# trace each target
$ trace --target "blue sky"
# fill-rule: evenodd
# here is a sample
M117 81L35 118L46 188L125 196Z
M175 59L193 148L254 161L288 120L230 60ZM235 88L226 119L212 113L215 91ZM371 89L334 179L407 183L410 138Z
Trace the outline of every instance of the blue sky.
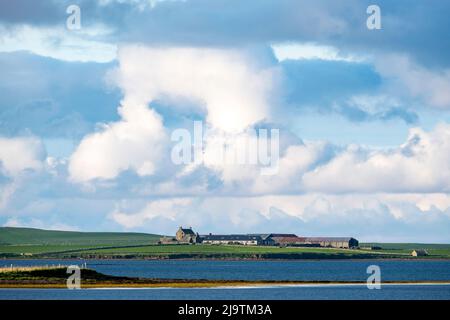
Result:
M200 232L293 232L299 235L342 235L370 241L450 242L450 79L449 4L444 1L363 1L173 0L24 1L0 2L0 225L91 231L139 231L170 234L180 225L190 225ZM202 121L217 139L256 128L280 129L279 171L275 175L261 176L258 166L217 164L175 165L171 160L171 134L177 129L193 130L193 121ZM382 30L368 30L366 6L377 3L381 10ZM74 3L81 9L81 30L68 30L66 8ZM205 140L205 154L213 154L214 137Z

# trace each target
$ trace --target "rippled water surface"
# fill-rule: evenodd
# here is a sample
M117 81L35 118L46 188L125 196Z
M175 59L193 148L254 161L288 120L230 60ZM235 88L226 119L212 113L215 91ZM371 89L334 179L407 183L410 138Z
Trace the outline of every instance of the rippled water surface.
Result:
M208 260L47 260L0 260L0 266L11 265L81 264L86 262L87 266L105 274L135 277L160 278L249 280L303 280L307 281L320 280L330 281L337 280L356 280L365 281L368 276L366 272L368 265L378 265L381 270L381 281L450 281L450 261L439 260L342 260L298 261L230 261ZM381 290L369 290L365 285L351 286L310 286L280 287L193 289L166 288L162 289L87 289L77 290L55 289L0 289L0 299L433 299L450 299L450 285L383 285Z

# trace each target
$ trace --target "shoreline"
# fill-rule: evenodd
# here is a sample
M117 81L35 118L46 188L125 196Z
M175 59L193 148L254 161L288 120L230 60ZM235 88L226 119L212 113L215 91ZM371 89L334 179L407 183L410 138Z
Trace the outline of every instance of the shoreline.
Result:
M0 262L10 260L30 261L41 260L52 260L71 261L75 260L90 261L112 261L116 260L121 261L367 261L374 260L397 261L446 261L450 260L450 257L407 257L402 258L398 257L381 257L359 258L294 258L290 259L286 258L216 258L212 257L198 258L155 258L151 257L133 258L94 258L72 257L38 257L34 258L26 257L7 257L9 258L1 257Z
M81 281L81 288L86 289L96 289L101 288L105 289L124 288L246 288L292 286L330 286L367 285L366 280L273 280L261 279L257 280L225 279L213 279L197 278L193 279L179 278L145 278L107 275L90 268L82 268L79 276ZM33 288L38 289L67 289L67 284L69 280L67 272L67 266L60 265L56 266L24 266L13 269L5 268L0 270L0 288L7 289ZM419 280L415 281L405 280L390 280L382 282L382 285L450 285L450 279L443 280Z
M81 285L81 289L100 289L105 290L124 289L180 289L199 288L234 289L282 287L325 287L354 286L366 286L367 282L330 282L322 281L318 282L298 281L285 281L275 282L257 281L253 282L249 281L230 281L224 282L210 281L176 282L168 281L170 282L152 283L91 283ZM34 284L0 284L0 289L67 289L66 284L60 283ZM450 281L388 281L381 283L381 286L434 286L438 285L443 286L450 286Z

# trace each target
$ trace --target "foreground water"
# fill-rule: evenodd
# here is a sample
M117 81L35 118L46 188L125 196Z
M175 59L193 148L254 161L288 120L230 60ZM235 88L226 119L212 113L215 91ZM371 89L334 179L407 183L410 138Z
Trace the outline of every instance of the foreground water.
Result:
M155 278L249 280L347 281L365 281L369 275L365 272L370 264L380 266L382 281L450 281L450 261L442 260L337 260L303 261L230 261L208 260L43 260L0 260L0 266L13 265L81 264L86 262L88 267L105 274L121 276ZM282 299L375 299L450 299L450 285L386 285L379 290L370 290L364 285L305 286L241 288L200 288L190 289L168 288L140 289L87 289L77 290L55 289L0 289L0 299L171 299Z
M124 300L168 300L172 299L183 300L248 300L295 300L299 299L320 300L343 300L347 299L360 300L381 300L385 299L394 300L430 300L450 300L450 286L438 285L384 285L378 290L370 290L365 286L321 286L307 287L303 286L293 287L235 288L231 289L227 288L203 288L181 289L170 288L164 289L83 289L79 290L57 289L0 289L0 300L33 299L49 299L62 300L75 299L98 300L106 299Z

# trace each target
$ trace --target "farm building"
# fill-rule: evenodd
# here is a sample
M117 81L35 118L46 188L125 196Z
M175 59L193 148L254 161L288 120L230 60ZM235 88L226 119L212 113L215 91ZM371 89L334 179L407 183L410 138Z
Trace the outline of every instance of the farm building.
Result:
M428 252L424 249L416 249L411 252L411 256L417 257L420 256L427 256L428 254Z
M261 244L268 245L291 246L326 247L347 248L351 248L358 247L359 243L356 239L348 237L299 237L294 234L280 234L272 233L274 234L260 235L264 242Z
M293 239L297 237L295 234L287 234L272 233L268 234L249 234L247 235L253 236L257 236L261 237L262 240L261 245L279 245L279 239L284 238L291 238Z
M178 242L185 243L195 243L199 242L199 235L193 232L192 228L182 228L181 225L176 233L176 239Z
M294 234L290 234L274 233L270 233L272 234L267 235L272 238L287 237L296 237L298 236Z
M354 248L359 246L359 242L355 239L350 237L308 237L304 238L300 238L305 242L303 243L320 245L322 247L346 248Z
M211 234L207 235L200 235L192 230L192 228L187 228L179 227L175 238L165 237L160 239L160 244L181 243L193 243L216 244L230 244L251 245L282 246L324 247L345 248L353 248L358 247L359 243L356 239L348 237L299 237L294 234L271 233L263 234L243 234L215 235Z
M201 235L201 242L205 244L230 244L251 245L260 245L263 243L263 239L259 236L255 235L215 235L209 234L211 235Z
M164 236L160 238L158 242L160 244L176 244L178 243L177 239L173 237L168 237Z
M307 238L304 238L296 236L289 236L287 237L274 237L272 238L274 241L276 245L283 246L292 246L313 247L317 247L321 245L317 244L308 243L304 240Z

